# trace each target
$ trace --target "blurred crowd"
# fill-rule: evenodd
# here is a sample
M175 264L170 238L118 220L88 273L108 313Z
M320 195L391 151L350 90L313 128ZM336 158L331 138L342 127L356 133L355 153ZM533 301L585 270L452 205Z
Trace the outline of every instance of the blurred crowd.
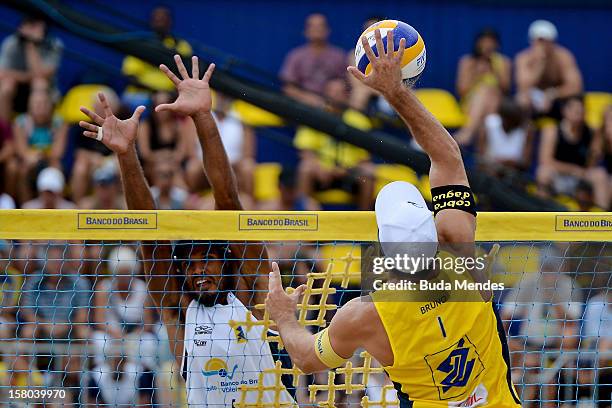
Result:
M0 242L0 336L3 346L0 356L0 401L7 401L6 389L39 386L64 389L69 396L47 406L174 406L181 403L181 388L176 386L178 371L170 369L174 362L167 332L147 291L140 248L141 243L42 241ZM502 246L494 267L494 279L506 282L509 289L497 294L497 304L508 338L513 379L525 407L575 406L579 400L600 401L598 407L608 407L612 392L612 293L609 289L611 250L604 244L555 244L512 243ZM271 258L278 259L288 285L305 284L308 273L345 269L345 264L332 265L338 258L354 252L357 246L323 242L294 244L285 242L266 245ZM344 289L339 279L330 283L337 291L328 298L310 297L311 304L328 303L342 305L362 293L356 283ZM327 382L327 374L301 377L297 392L298 402L308 404L307 384ZM385 381L382 377L370 377L366 391L371 400L379 400ZM359 402L362 394L338 395L339 406ZM358 355L352 361L356 368L364 363ZM333 316L333 310L322 315L328 322ZM307 318L316 320L320 311L314 311ZM313 288L319 288L322 282L315 281Z
M512 59L502 53L500 37L492 28L484 28L474 39L472 52L461 57L457 67L456 91L465 120L459 128L449 129L469 157L470 166L506 180L543 197L567 197L573 204L572 210L606 210L610 208L612 160L612 106L600 108L597 129L587 125L581 73L571 51L557 43L557 29L550 21L535 20L528 29L530 45ZM101 144L82 135L77 122L66 119L56 78L63 48L61 40L49 34L45 19L28 15L14 32L3 40L0 55L0 208L74 208L111 209L124 207L117 166L110 152ZM297 126L291 140L300 160L273 171L271 177L256 179L259 173L257 129L245 124L230 98L216 92L214 109L227 153L236 173L245 209L325 209L322 192L334 191L344 194L353 209L370 210L377 187L381 182L377 162L367 151L310 128ZM201 152L192 122L167 112L155 112L153 108L174 98L173 84L155 67L133 56L126 56L120 69L130 84L119 93L100 84L115 111L128 115L140 103L148 107L138 137L138 152L161 209L206 209L212 206L206 177L201 164ZM345 67L353 62L353 54L329 43L331 30L324 15L314 13L306 18L304 33L307 43L288 52L279 74L285 93L304 103L334 113L350 125L363 130L386 129L398 119L386 100L348 75ZM168 8L156 7L151 14L150 28L165 46L187 57L193 53L190 44L172 34L172 16ZM95 110L100 110L93 91L85 102ZM364 29L382 18L372 17L363 23ZM263 196L257 193L264 188L276 192Z
M86 387L85 402L150 404L171 397L155 390L154 374L161 372L165 333L147 295L136 245L108 246L60 242L40 244L0 242L0 327L2 339L15 339L21 349L3 353L1 383L13 385L53 385L58 373L68 387ZM530 46L512 58L503 54L499 36L492 28L483 29L474 39L473 50L458 61L456 91L466 124L451 131L460 145L474 154L473 167L546 197L570 196L581 210L609 210L612 191L612 105L603 108L597 129L586 124L581 73L571 51L557 43L557 28L549 21L537 20L529 28ZM82 135L77 123L65 120L57 109L62 99L56 81L63 48L61 40L49 34L45 19L28 15L0 47L0 209L122 209L126 207L116 160L103 145ZM561 372L578 391L599 392L600 399L610 400L610 370L612 345L610 295L607 288L584 297L560 265L543 263L539 273L526 274L502 303L502 315L509 324L515 371L528 399L544 398L559 399L560 387L553 385ZM348 195L354 209L371 210L380 166L367 151L308 127L297 127L292 140L300 160L292 166L274 167L275 177L265 179L274 186L257 185L257 131L242 121L231 98L215 93L214 114L246 208L272 210L317 210L323 208L320 193L336 189ZM155 67L133 56L126 56L121 70L131 83L122 93L102 87L114 111L129 115L138 104L149 107L139 129L137 149L159 210L214 209L202 163L202 154L192 121L153 108L174 98L173 84ZM353 54L329 43L331 30L323 14L311 14L304 23L305 44L289 52L280 71L284 93L304 103L334 113L350 125L365 130L384 128L398 118L383 97L348 77L345 66L353 63ZM172 34L172 16L168 8L158 7L151 13L150 28L167 47L188 58L192 52L190 44ZM63 354L53 348L88 347L91 353L63 352L65 359L52 367L43 354L31 352L33 344L47 344L49 355ZM568 351L545 387L548 363L559 360L545 353L548 349ZM598 351L580 362L576 357L578 348ZM94 92L89 101L93 110L102 113ZM263 197L256 191L271 188L279 193ZM303 261L289 267L293 269L313 269ZM539 299L538 307L525 307L529 299ZM373 17L364 22L364 28L383 18Z

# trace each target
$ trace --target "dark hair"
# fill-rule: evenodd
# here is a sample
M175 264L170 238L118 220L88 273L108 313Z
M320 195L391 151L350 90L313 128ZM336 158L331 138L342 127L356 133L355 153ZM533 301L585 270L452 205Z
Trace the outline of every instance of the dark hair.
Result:
M43 37L42 43L45 45L49 29L49 23L48 19L46 15L40 12L33 12L25 15L22 19L20 25L41 22L45 24L44 28ZM20 33L19 38L23 41L24 38Z
M39 22L43 22L46 24L48 23L46 15L40 12L33 12L24 15L21 21L21 24L34 23Z
M279 185L288 188L295 188L297 184L297 172L295 166L283 166L279 176Z
M173 243L172 260L176 269L183 270L181 263L191 261L191 254L199 247L207 246L208 249L206 255L213 253L219 257L219 259L226 259L226 255L231 252L228 241L194 241L184 240L182 241L177 241Z
M172 258L172 268L175 275L179 281L179 287L181 290L185 288L186 280L186 267L182 266L184 261L189 265L191 259L191 255L198 247L207 246L206 256L213 253L226 262L229 268L223 268L223 274L230 276L235 275L239 269L238 261L227 256L231 251L229 242L225 241L186 241L177 241L173 243Z
M501 102L498 109L498 113L502 120L502 125L505 131L508 132L521 126L524 122L526 118L525 112L520 106L520 105L510 98L504 98Z
M573 101L577 101L583 104L584 104L584 96L581 94L574 94L576 95L571 95L562 99L560 102L561 109L565 108L567 104L568 104Z
M482 38L489 37L493 39L500 45L500 38L498 32L494 29L490 27L485 27L477 33L474 39L472 53L474 57L481 57L480 51L478 48L478 43Z

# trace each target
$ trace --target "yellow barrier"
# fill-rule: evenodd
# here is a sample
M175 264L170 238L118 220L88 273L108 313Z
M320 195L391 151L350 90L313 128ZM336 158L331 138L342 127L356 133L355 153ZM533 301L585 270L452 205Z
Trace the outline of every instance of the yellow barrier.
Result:
M217 211L102 211L80 210L2 210L0 214L0 239L126 240L175 240L188 239L211 240L246 240L250 241L269 240L339 241L377 241L377 227L373 212L346 211L298 212ZM609 241L612 236L612 213L579 213L575 212L559 213L535 213L486 212L478 214L477 241Z

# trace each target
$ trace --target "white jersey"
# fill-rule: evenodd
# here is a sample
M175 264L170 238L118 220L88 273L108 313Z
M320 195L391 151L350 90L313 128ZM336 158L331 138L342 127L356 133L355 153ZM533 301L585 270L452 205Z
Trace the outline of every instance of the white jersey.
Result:
M254 386L258 384L259 374L264 370L274 368L274 361L269 344L262 337L263 326L254 326L248 330L239 326L235 330L227 323L231 320L238 321L246 321L247 309L231 292L228 296L228 304L206 307L193 300L188 306L185 318L184 356L181 371L186 381L187 401L190 408L203 407L231 407L234 402L239 402L241 398L240 385ZM275 402L275 391L264 391L261 402ZM271 374L264 374L264 386L271 386L275 385L275 376ZM258 391L249 391L245 402L256 403L258 398ZM280 394L280 401L294 402L285 388Z

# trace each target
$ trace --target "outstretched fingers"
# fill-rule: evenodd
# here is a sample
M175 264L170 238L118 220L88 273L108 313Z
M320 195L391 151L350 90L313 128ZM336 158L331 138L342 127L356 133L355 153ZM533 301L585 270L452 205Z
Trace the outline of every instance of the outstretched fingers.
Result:
M98 133L96 132L88 131L84 131L83 134L85 136L93 139L97 139Z
M175 86L179 85L181 81L166 65L162 64L159 67L161 71L165 73L168 78L173 82Z
M381 33L379 29L375 29L375 36L376 46L378 53L379 57L385 55L383 42Z
M97 94L100 101L104 111L105 115L107 118L114 115L113 114L113 113L108 102L106 98L102 92L101 92Z
M387 41L387 45L386 56L391 58L394 54L394 41L393 30L389 30L387 33L387 38L386 36Z
M155 109L156 112L160 112L163 111L168 110L172 111L174 107L175 104L173 103L171 104L161 104L156 106Z
M348 72L352 74L353 76L361 82L365 82L366 78L367 78L360 70L353 66L348 66L350 67L347 67Z
M199 61L198 57L194 55L193 57L192 55L192 78L198 80L199 78Z
M142 113L145 111L146 107L141 105L137 107L133 113L131 119L135 119L136 121L140 121L140 120Z
M79 121L79 126L84 129L84 130L93 132L97 132L99 126L92 124L88 122L83 121Z
M84 107L80 107L80 111L86 115L95 123L100 126L102 126L105 120L96 113Z
M215 68L215 64L213 63L211 63L208 67L204 75L203 80L204 82L208 83L213 73Z
M402 61L404 54L406 46L406 40L405 38L401 38L399 45L398 51L396 55L396 60L398 61Z
M184 79L188 79L189 75L180 55L176 54L175 56L174 54L174 59L177 66L179 72L183 80Z
M375 61L377 58L372 49L370 45L366 36L362 36L361 40L364 51L368 58L371 63Z

